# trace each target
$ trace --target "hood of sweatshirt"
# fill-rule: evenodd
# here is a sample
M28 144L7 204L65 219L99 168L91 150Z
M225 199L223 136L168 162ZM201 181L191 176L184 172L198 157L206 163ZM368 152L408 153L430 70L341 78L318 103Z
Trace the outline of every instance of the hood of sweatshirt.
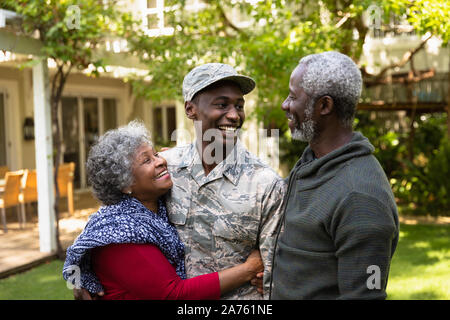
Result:
M359 132L354 132L350 142L320 158L315 158L313 151L309 146L305 149L300 159L292 170L291 174L292 178L302 181L300 189L305 190L313 188L324 183L336 175L338 171L339 171L350 162L349 160L373 154L375 149L368 139Z

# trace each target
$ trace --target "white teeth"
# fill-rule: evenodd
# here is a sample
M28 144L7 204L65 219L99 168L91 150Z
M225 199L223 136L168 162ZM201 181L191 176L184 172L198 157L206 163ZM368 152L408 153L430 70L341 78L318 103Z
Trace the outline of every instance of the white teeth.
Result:
M288 119L289 120L293 120L293 115L289 113L286 113L286 115Z
M166 170L164 171L158 175L156 176L156 180L157 179L163 176L169 172Z
M227 131L233 131L233 132L237 130L237 128L235 127L223 126L219 126L219 129Z

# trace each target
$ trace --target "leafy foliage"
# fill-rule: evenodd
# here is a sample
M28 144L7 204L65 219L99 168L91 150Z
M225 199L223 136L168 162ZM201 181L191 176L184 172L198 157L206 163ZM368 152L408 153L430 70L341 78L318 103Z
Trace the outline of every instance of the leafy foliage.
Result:
M449 1L431 0L383 0L374 2L370 0L324 0L317 2L302 0L278 0L260 1L208 0L203 8L193 12L186 9L186 1L169 0L165 3L173 9L166 13L168 25L174 28L173 35L154 38L140 35L131 41L132 48L145 62L152 78L151 82L134 81L134 89L141 95L153 101L181 99L182 76L197 65L209 62L222 62L231 64L239 71L254 78L257 84L257 109L246 117L263 121L266 128L280 128L281 161L291 167L295 164L307 144L291 140L285 116L280 106L287 94L290 74L302 56L328 50L335 50L347 54L359 63L365 39L370 27L363 13L374 4L380 9L382 27L387 29L393 16L401 17L413 27L416 34L420 36L428 33L438 36L446 46L449 40L450 6ZM415 135L413 150L408 149L408 132L399 132L370 120L367 113L362 112L358 116L356 128L364 133L376 147L375 155L381 162L389 177L394 179L393 187L398 198L405 203L416 203L422 207L423 190L412 183L427 185L424 174L417 173L419 160L432 158L443 136L442 129L430 117L420 123ZM444 191L431 191L434 198L438 194L442 196ZM434 181L435 186L442 185L440 181ZM412 155L416 164L409 160ZM436 169L429 167L426 172ZM448 199L450 191L446 189Z
M73 68L83 70L92 66L91 75L99 75L99 70L104 64L102 60L96 56L95 50L99 49L100 45L107 37L120 36L129 36L135 24L130 14L120 11L115 8L116 1L107 2L96 0L4 0L1 6L10 9L21 15L22 21L20 32L30 36L37 35L42 43L42 55L39 59L52 58L56 64L56 70L51 79L51 88L50 104L54 131L53 136L54 147L56 155L55 159L54 181L57 181L58 169L61 151L60 131L58 119L58 107L67 78ZM60 258L64 256L59 237L59 228L57 223L57 253ZM59 213L58 205L59 193L57 183L54 209L57 222Z
M366 112L359 112L356 124L356 129L364 133L375 147L375 155L380 162L388 177L398 202L403 210L411 213L435 215L448 215L450 211L450 182L445 177L450 176L450 143L446 135L446 116L437 114L424 114L415 120L416 130L413 143L413 156L411 160L407 146L409 137L407 132L400 130L395 131L386 125L383 119L379 120L368 120L370 114ZM407 122L412 120L406 118Z
M5 6L12 9L22 16L22 30L25 34L32 35L37 31L43 46L42 50L44 55L55 60L59 64L72 65L81 70L85 69L90 65L97 67L103 66L101 59L95 57L95 51L106 37L116 35L123 29L123 25L129 25L131 21L131 15L127 13L121 13L114 8L114 2L109 5L104 5L102 1L94 0L68 0L64 1L58 0L5 0Z
M256 112L257 118L284 131L288 130L284 116L279 107L287 92L287 86L290 74L301 57L312 53L329 50L336 50L351 56L357 63L362 53L362 49L369 27L363 13L375 2L367 0L344 1L326 0L315 2L304 0L279 0L259 1L211 0L203 1L206 5L196 11L188 10L185 0L166 0L164 4L172 10L165 12L167 26L174 27L173 36L150 37L141 34L130 40L132 51L136 52L147 65L152 80L148 83L138 81L133 83L137 93L154 101L169 99L180 99L183 76L191 69L200 64L210 62L220 62L229 63L245 74L249 75L257 81L258 105ZM448 40L449 32L450 10L448 2L436 0L426 1L392 0L385 0L376 2L381 11L381 17L387 24L393 14L402 16L412 25L418 35L430 32L441 37L445 44Z
M409 210L422 214L439 215L447 215L450 210L450 182L447 178L450 174L450 143L447 138L443 138L440 145L435 149L426 157L421 153L423 165L419 164L407 162L407 167L403 176L393 180L393 188L400 200L409 205Z

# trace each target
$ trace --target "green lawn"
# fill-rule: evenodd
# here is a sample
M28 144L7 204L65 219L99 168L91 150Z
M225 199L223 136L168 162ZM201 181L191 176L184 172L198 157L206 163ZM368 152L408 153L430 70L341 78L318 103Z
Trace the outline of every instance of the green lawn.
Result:
M387 290L389 299L393 300L402 299L434 299L450 299L450 226L418 225L402 225L399 244L391 265L391 271ZM0 300L19 299L73 299L72 291L67 288L65 282L62 278L61 273L63 263L59 261L52 261L24 273L0 280Z
M400 241L396 252L392 261L390 276L387 289L388 299L393 300L407 300L412 299L425 300L450 299L450 225L401 225L400 230Z
M59 260L55 260L53 261L34 268L26 272L5 278L0 280L0 300L50 300L73 299L72 291L67 288L66 283L62 277L62 270L63 262Z

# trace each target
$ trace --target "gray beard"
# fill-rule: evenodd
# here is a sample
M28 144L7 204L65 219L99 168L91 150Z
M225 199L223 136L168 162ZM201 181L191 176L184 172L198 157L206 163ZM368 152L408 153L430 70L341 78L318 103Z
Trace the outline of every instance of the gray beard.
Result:
M315 137L316 125L315 121L312 120L312 116L314 103L314 100L311 100L307 107L305 111L305 119L300 125L300 126L295 128L293 133L291 134L292 138L293 139L305 142L311 142L314 137Z
M300 128L295 128L293 133L292 134L292 139L310 143L313 138L314 138L315 134L315 127L316 123L311 119L309 119L305 121L300 125Z

